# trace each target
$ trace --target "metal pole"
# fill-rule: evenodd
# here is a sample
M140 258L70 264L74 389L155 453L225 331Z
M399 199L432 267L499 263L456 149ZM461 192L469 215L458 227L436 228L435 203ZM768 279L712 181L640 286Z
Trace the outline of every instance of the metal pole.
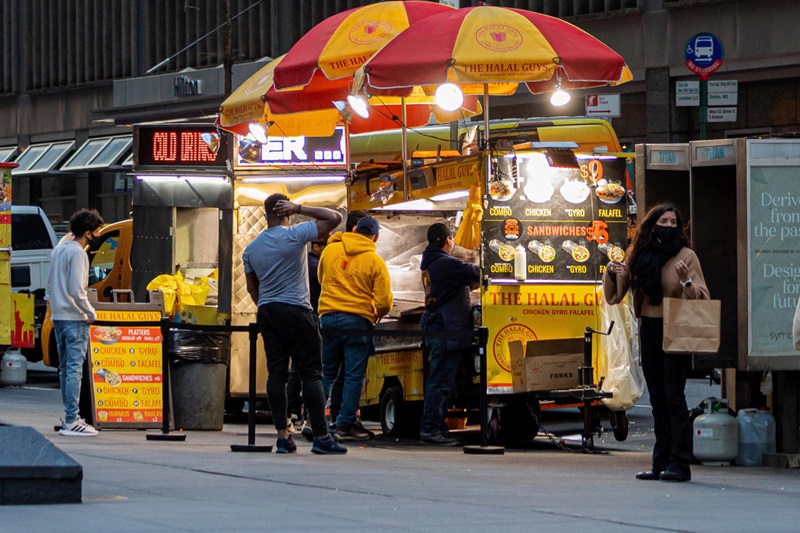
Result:
M504 447L500 446L488 446L488 430L489 426L487 388L488 384L486 349L488 338L488 328L484 326L474 328L474 337L475 341L473 345L479 357L480 367L480 385L479 398L480 420L480 446L467 445L463 447L464 454L490 454L499 455L504 454Z
M708 91L708 80L706 76L702 76L700 80L700 102L699 115L700 137L701 140L707 140Z
M161 320L160 327L162 346L162 434L146 434L146 440L185 441L187 435L182 433L176 434L170 434L169 423L170 425L170 379L168 350L169 318L163 317Z
M407 130L406 123L407 125L406 102L403 96L401 99L401 139L402 145L401 150L402 156L403 190L403 197L405 201L410 200L410 186L408 178L408 165L407 161L408 157L407 138Z
M248 445L231 445L231 451L238 452L264 452L268 453L272 451L272 445L255 446L255 428L256 378L257 370L256 363L258 332L257 324L251 322L248 326L249 344L249 374L248 407Z

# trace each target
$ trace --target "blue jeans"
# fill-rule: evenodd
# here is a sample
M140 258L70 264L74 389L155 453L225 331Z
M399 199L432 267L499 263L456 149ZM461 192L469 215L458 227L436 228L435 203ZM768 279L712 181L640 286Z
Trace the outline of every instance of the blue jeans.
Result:
M336 422L337 427L346 427L352 425L356 420L356 412L359 406L363 383L372 342L371 337L343 336L339 337L325 336L323 340L323 386L326 397L330 394L331 388L342 364L344 365L344 379L341 406ZM369 330L374 327L370 321L358 315L340 312L334 312L322 316L319 323L323 329L354 329Z
M72 321L57 320L53 321L59 358L60 384L62 399L65 409L64 424L73 423L79 416L79 401L80 395L83 363L86 356L89 340L89 325L83 321Z
M454 389L458 369L462 356L466 350L447 350L447 338L432 338L425 341L429 349L430 363L424 394L424 403L420 429L421 434L434 435L440 433L447 433L447 427L445 421L447 413L447 400Z

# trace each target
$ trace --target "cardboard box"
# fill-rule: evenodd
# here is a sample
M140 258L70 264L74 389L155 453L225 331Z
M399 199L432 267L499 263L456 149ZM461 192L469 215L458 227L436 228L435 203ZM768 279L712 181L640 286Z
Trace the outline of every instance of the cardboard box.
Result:
M513 341L508 344L511 361L513 392L562 390L577 387L579 383L579 367L583 365L583 338L578 339L564 339L545 341L535 341L527 342L523 352L523 341Z

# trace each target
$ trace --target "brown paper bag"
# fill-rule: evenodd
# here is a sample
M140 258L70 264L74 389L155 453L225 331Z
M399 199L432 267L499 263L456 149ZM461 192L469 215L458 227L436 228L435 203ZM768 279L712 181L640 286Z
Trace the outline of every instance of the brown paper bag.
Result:
M717 300L705 300L664 298L663 303L664 320L663 350L667 353L695 353L712 354L718 352L720 343L721 302Z

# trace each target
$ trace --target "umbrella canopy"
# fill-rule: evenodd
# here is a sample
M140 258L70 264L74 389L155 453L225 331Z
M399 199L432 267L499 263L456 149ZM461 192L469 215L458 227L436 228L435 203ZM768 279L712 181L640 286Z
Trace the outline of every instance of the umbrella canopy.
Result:
M329 80L350 79L356 69L387 43L409 27L428 17L440 13L456 10L448 6L433 2L417 1L388 1L355 8L330 17L313 27L292 47L275 73L275 87L279 89L308 85L318 70Z
M364 89L370 94L402 95L414 86L436 86L449 81L459 84L465 94L514 94L519 83L525 83L531 92L538 93L553 89L557 83L564 89L593 87L630 81L632 76L622 57L597 39L580 29L560 19L524 10L491 6L480 6L447 11L420 21L397 36L369 59L356 75L355 90Z
M275 89L273 82L275 69L285 61L286 56L281 56L263 67L236 89L221 105L217 123L223 129L244 135L248 134L248 126L252 121L269 125L268 135L293 136L299 135L320 136L331 136L335 127L343 121L340 113L333 105L333 101L344 101L350 93L349 79L330 80L320 71L315 72L310 83L305 86L281 91ZM406 97L406 125L414 128L430 123L432 111L436 121L442 123L473 116L482 112L477 98L466 99L461 109L453 112L447 112L433 105L433 98L427 95L419 88L414 88ZM354 115L350 118L350 132L357 133L399 128L402 104L399 98L375 96L370 99L371 114L367 119Z

